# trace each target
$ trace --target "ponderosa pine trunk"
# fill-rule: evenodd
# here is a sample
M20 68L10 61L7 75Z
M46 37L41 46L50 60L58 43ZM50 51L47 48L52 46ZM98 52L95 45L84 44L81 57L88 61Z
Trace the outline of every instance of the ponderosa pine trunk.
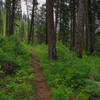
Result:
M16 0L12 0L12 7L11 18L11 22L9 23L11 23L10 27L11 25L10 30L10 35L13 35L14 33L14 24L15 14L15 10Z
M78 9L77 22L76 30L75 43L75 50L78 55L79 58L82 58L82 54L84 41L84 31L85 17L85 12L86 14L85 9L85 1L87 0L79 0L79 5Z
M76 29L75 31L76 25L76 17L75 8L76 10L75 5L76 7L75 2L76 4L75 0L73 0L73 28L72 35L73 33L72 38L73 36L72 42L72 46L74 49L75 45L75 33Z
M33 43L34 30L34 12L35 4L35 0L33 0L33 5L31 18L30 31L29 32L28 43L31 43L29 42Z
M86 25L86 48L87 56L89 54L91 41L90 42L91 30L91 20L92 22L91 17L91 9L90 11L91 7L91 0L88 0L88 5L86 6L87 10L86 12L87 12Z
M48 36L48 56L50 60L56 60L57 56L56 55L56 33L54 31L54 21L53 8L53 2L54 4L53 0L47 0L47 20L48 24L47 22Z
M90 1L92 0L88 0L87 7L87 13L86 26L86 47L87 55L91 54L94 50L95 38L95 0L93 0L93 2Z
M16 4L16 0L6 0L6 32L7 36L10 36L14 34L14 24L15 14L16 6L15 8Z
M75 40L76 26L76 0L72 0L71 2L70 0L71 12L71 50L74 50L75 46Z
M48 42L48 32L47 27L48 29L47 25L48 21L47 23L47 0L46 1L46 41L45 41L47 46Z
M57 35L57 29L59 21L59 0L57 0L56 4L57 2L56 6L55 17L55 32Z
M9 36L10 34L10 18L11 20L10 15L11 11L10 7L11 5L11 1L10 0L6 0L6 35Z
M28 39L28 43L30 42L29 38L30 40L29 36L30 38L29 29L30 25L29 18L29 9L28 4L28 0L25 0L26 4L27 16L27 22L28 24L27 29Z

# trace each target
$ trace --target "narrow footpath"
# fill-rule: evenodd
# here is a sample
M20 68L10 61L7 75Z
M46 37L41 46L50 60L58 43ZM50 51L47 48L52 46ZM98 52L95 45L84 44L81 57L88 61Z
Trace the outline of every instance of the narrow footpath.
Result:
M36 100L51 100L51 94L47 87L46 80L45 82L44 76L42 71L39 67L39 65L34 53L33 51L32 54L32 67L34 68L35 80L35 96Z

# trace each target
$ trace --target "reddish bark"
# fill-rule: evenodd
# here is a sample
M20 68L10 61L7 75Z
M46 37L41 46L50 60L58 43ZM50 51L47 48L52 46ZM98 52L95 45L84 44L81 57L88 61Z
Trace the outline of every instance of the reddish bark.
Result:
M53 0L47 0L47 25L48 39L48 56L50 60L55 60L56 58L56 33L54 31L54 21L53 8Z
M86 0L79 0L79 5L77 19L77 26L75 27L77 27L76 31L75 42L75 50L80 58L82 58L82 54L84 41L84 31L85 17L86 13L85 8L85 4Z

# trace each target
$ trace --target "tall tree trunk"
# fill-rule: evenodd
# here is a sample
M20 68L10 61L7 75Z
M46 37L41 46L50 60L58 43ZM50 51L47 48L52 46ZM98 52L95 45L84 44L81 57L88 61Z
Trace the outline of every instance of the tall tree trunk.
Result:
M56 11L55 14L55 33L57 33L57 29L58 19L58 11Z
M47 23L47 0L46 1L46 46L48 43L48 30L47 27L48 29L47 25L48 21Z
M32 11L31 22L30 26L29 37L28 41L29 43L32 42L33 44L34 39L33 41L34 33L34 12L35 4L35 0L33 0L33 6Z
M90 40L91 36L90 38L91 34L91 20L92 22L91 17L91 0L88 0L88 3L86 7L87 8L87 12L86 25L86 46L87 56L89 54L90 50L91 40L90 42L91 38Z
M95 21L96 17L95 19L96 9L96 0L93 0L92 6L93 4L92 11L93 11L92 14L92 29L91 27L92 31L92 35L91 40L92 41L91 46L90 53L93 53L95 44L95 28L96 30L95 25Z
M57 0L56 4L57 2L56 6L55 17L55 33L57 34L58 21L59 8L58 5L59 7L59 0Z
M16 0L6 0L6 34L9 36L14 34L14 22L15 16L15 12L16 8L15 10L16 6L15 8L16 2Z
M29 33L30 33L29 30L30 25L29 20L29 9L28 4L28 0L24 0L26 1L26 5L27 15L27 21L28 25L27 28L28 40L28 44L30 41L30 37L31 37Z
M10 35L13 35L14 33L14 25L15 13L15 8L16 0L12 0L12 6L11 19L11 23L10 27L11 25L10 30Z
M56 33L54 31L54 21L53 8L53 0L47 0L47 18L48 24L47 22L48 36L48 56L50 60L56 60L57 56L56 55Z
M79 0L79 5L77 19L77 26L75 40L75 51L77 52L78 56L78 57L82 58L82 54L84 41L84 31L85 17L85 12L86 14L85 9L85 1L87 0Z
M90 1L92 0L88 0L87 9L87 13L86 26L86 47L87 55L91 54L94 50L95 38L95 0L93 0L93 2Z
M62 33L61 35L62 31L62 8L63 4L62 6L62 0L59 0L59 6L60 10L59 15L59 22L60 20L59 25L60 25L59 30L58 40L60 40L61 42L62 38Z
M71 40L72 38L71 44L71 48L74 49L75 47L75 38L76 26L76 10L75 12L76 8L76 2L75 1L77 0L72 0L71 7L72 5L71 11L72 9L72 24L71 28L72 26L71 35Z
M11 12L11 1L10 0L6 0L6 35L9 36L10 34L10 28L11 16L10 18Z

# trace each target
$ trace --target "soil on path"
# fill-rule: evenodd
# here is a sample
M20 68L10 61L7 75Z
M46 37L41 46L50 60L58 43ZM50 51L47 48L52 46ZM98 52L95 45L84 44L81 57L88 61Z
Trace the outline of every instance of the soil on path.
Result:
M45 82L44 76L42 71L39 67L38 62L35 56L34 52L32 52L32 67L34 68L35 80L35 96L36 100L51 100L51 94L47 87L46 80Z

